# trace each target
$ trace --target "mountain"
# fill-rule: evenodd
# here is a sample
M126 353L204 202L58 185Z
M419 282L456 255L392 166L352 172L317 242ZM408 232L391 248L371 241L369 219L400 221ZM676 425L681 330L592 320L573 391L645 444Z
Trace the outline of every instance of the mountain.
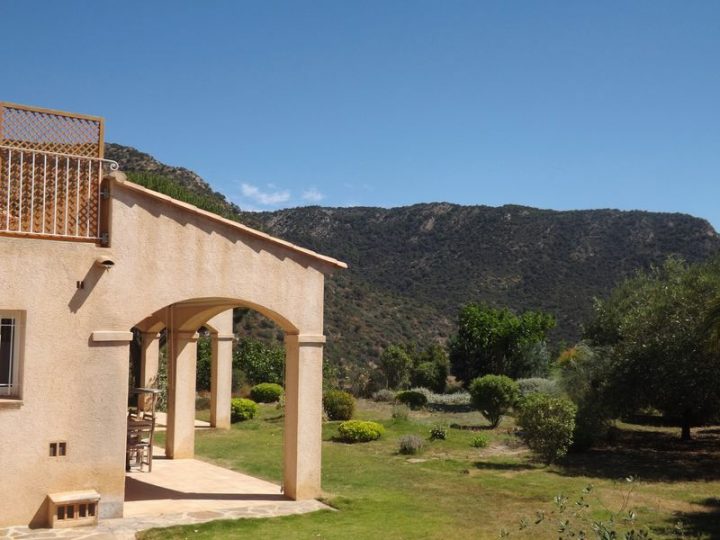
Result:
M105 152L105 158L118 162L122 171L133 174L136 178L140 176L145 176L147 180L143 184L153 179L158 183L158 179L166 179L180 188L181 192L186 192L204 201L206 205L211 203L215 206L212 211L228 217L238 214L241 210L238 206L228 201L223 194L214 191L206 181L194 172L183 167L173 166L162 163L149 154L140 151L132 147L111 143L106 143L104 148ZM166 184L160 180L159 183ZM202 206L203 202L197 205Z
M336 273L327 280L326 307L327 358L336 364L362 364L375 360L387 343L444 340L454 331L454 321L459 307L468 302L484 302L517 310L535 309L552 313L559 321L553 335L554 342L577 340L583 323L591 313L593 298L605 296L621 279L675 255L694 263L720 252L720 237L707 221L684 214L609 210L553 211L512 205L497 207L429 203L391 209L359 207L347 208L306 207L259 213L240 212L236 207L227 207L233 218L304 246L347 262L350 269ZM155 181L162 188L185 186L179 197L199 206L208 202L230 204L190 170L168 167L143 154L143 160L118 160L133 180L146 183L160 174L166 183Z

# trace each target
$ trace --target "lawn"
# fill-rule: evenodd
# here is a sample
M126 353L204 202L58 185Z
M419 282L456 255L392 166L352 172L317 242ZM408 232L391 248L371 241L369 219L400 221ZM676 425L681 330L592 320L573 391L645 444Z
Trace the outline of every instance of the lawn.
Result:
M696 441L681 444L678 431L673 428L619 424L614 444L569 456L562 463L547 467L536 462L514 435L512 418L505 418L497 430L481 430L491 438L488 448L472 448L471 441L479 432L449 427L447 441L428 441L423 452L415 457L397 454L399 437L412 433L426 437L433 425L485 426L485 420L476 412L415 412L405 421L392 420L390 405L361 400L357 417L383 422L387 434L378 442L350 445L332 441L338 423L325 423L323 439L323 476L324 500L337 510L283 518L212 522L206 525L153 530L142 534L142 538L236 538L253 534L257 538L381 538L385 539L496 538L506 529L512 538L557 538L554 496L563 494L571 499L564 516L579 509L574 503L589 484L594 488L585 498L591 505L585 512L597 519L607 519L609 511L619 510L628 491L632 489L628 508L634 509L638 516L635 525L648 527L653 538L675 538L675 524L682 521L686 538L720 538L720 429L707 428L695 431ZM282 414L273 406L265 405L257 419L234 425L230 431L199 431L195 449L199 458L279 483L282 475ZM545 512L546 520L539 525L533 525L537 511ZM525 531L519 531L522 518L529 518L531 525ZM630 485L622 479L631 475L638 479Z

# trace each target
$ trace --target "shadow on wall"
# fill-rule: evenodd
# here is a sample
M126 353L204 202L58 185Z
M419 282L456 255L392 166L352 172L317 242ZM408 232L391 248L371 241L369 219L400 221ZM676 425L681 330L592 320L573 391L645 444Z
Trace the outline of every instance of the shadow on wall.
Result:
M82 285L82 288L78 288L69 302L68 305L72 313L76 313L83 305L92 292L95 287L107 269L101 267L94 263L93 263L81 281Z
M43 528L48 526L48 520L49 500L46 496L41 505L36 513L33 517L28 525L32 529L39 528Z

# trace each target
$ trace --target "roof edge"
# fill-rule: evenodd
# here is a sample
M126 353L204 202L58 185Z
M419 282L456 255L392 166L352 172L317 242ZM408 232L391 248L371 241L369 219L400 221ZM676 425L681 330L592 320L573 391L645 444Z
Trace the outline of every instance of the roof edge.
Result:
M126 179L124 174L111 173L110 177L117 184L155 199L161 200L179 208L186 210L214 221L226 225L252 237L265 240L334 267L344 269L348 268L348 264L331 257L326 256L255 229L205 210L199 208L193 205L173 198L169 196L149 189Z

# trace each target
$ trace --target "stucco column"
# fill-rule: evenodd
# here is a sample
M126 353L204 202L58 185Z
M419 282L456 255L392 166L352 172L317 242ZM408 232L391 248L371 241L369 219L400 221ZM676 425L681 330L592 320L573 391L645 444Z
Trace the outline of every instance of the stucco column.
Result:
M211 364L211 387L210 422L213 427L224 429L229 429L231 425L232 360L232 347L234 338L233 331L233 310L229 309L209 319L205 326L211 330L211 349L212 353Z
M194 454L194 436L197 350L198 332L172 331L169 333L168 362L168 402L166 448L166 457L173 459L192 458Z
M322 369L324 336L302 335L286 335L285 401L284 460L284 494L296 500L316 498L321 494Z
M230 429L231 423L232 365L232 350L234 338L234 334L227 334L211 333L212 345L211 386L211 411L210 422L212 427L223 429Z
M141 335L141 365L139 386L146 388L157 388L157 379L159 368L159 350L160 334L156 332L143 332ZM138 395L138 406L144 407L144 400L146 396L143 394Z

